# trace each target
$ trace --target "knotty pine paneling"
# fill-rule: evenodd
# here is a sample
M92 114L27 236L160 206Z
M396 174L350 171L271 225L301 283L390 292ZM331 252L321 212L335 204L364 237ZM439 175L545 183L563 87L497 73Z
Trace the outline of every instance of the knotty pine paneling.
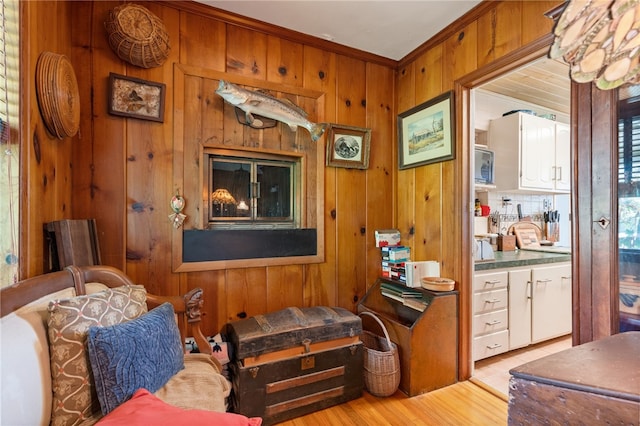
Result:
M71 59L72 47L71 24L72 20L70 4L65 3L43 1L19 2L20 11L22 38L20 89L21 109L27 115L20 118L21 145L20 162L21 171L20 240L19 244L20 260L20 279L40 274L48 264L48 259L44 258L44 244L43 223L71 218L73 199L71 189L72 172L71 165L73 145L78 138L65 138L61 140L49 133L45 126L38 106L35 87L36 66L39 55L45 51L65 55ZM61 26L60 31L42 31L51 26L52 21ZM26 34L36 36L29 39L29 49L23 48L26 44L24 38Z
M444 42L443 72L443 90L452 90L454 81L477 68L477 45L478 41L477 32L477 20L467 26L458 30Z
M417 57L414 66L416 71L415 76L415 96L417 104L427 101L443 93L443 76L441 72L443 57L443 46L440 44Z
M521 45L520 36L514 38L514 34L519 34L519 30L522 20L522 4L519 2L503 2L498 5L492 10L478 19L478 27L477 31L478 43L478 68L516 49Z
M401 170L397 171L396 202L395 210L396 212L396 227L401 233L401 244L414 248L414 240L413 235L415 231L415 199L414 195L416 186L415 171L414 167L409 169ZM397 110L398 114L408 110L420 103L416 101L416 89L415 70L416 64L413 62L402 67L399 71L396 85L397 89ZM436 73L441 73L441 70L432 70ZM412 258L416 260L422 260L415 257ZM396 147L396 157L398 148Z
M560 5L564 1L554 0L549 1L538 0L534 1L522 1L521 28L521 42L523 46L553 32L553 28L554 24L553 20L544 16L545 13Z
M365 239L366 247L366 291L373 284L379 276L380 260L380 249L375 246L374 230L379 229L385 229L389 217L393 217L393 200L394 170L397 163L395 136L395 114L392 101L389 97L389 92L394 86L395 72L387 67L368 63L366 71L367 76L366 91L367 106L366 111L368 123L377 123L375 127L367 125L372 128L370 158L370 166L367 172L366 187L366 235Z
M324 245L325 263L305 265L303 302L305 306L315 306L319 305L338 306L338 293L336 265L336 222L335 218L336 206L335 200L336 172L334 168L326 168L324 174L324 206L323 211L317 213L323 215L324 225ZM305 46L303 57L303 87L325 93L324 108L326 122L336 122L336 54L311 47ZM317 142L316 147L321 153L325 151L325 137Z
M269 55L267 58L267 80L288 85L301 87L303 82L302 74L303 68L303 44L296 43L273 36L267 36L267 48Z
M479 21L489 19L488 15L457 27L455 22L442 42L417 54L416 60L395 71L391 66L371 63L282 38L231 24L209 16L180 9L180 3L148 2L149 8L163 19L171 38L171 59L157 69L145 70L123 63L109 48L103 26L107 11L121 2L42 2L21 2L26 21L25 66L32 75L24 77L27 115L25 135L26 202L23 211L23 276L32 276L42 271L42 223L53 219L96 217L104 262L126 270L133 280L166 294L199 286L205 287L206 333L216 332L225 320L235 319L240 312L255 314L286 303L343 305L353 309L353 296L360 296L378 270L377 251L371 246L375 228L400 227L403 240L414 247L423 243L412 232L434 245L416 252L428 256L440 249L444 273L459 281L461 242L458 227L469 213L457 195L460 185L459 159L437 166L397 171L396 115L453 87L455 80L479 68L480 38L487 35ZM265 268L238 268L220 271L172 273L167 252L174 231L167 217L170 211L167 203L177 188L171 178L174 163L189 154L197 162L198 153L171 152L174 122L174 62L324 92L323 116L326 121L373 128L371 164L366 172L325 167L323 217L325 221L325 263L269 269ZM42 127L32 82L38 53L44 49L70 54L82 91L81 134L69 141L50 138ZM167 83L164 124L107 115L107 82L109 71ZM503 10L521 7L520 25L501 22L508 13L496 11L495 44L495 59L550 32L551 24L541 13L559 2L518 2L495 3ZM183 106L202 120L191 133L224 144L264 143L264 139L221 134L222 122L215 114L213 86L197 90L204 95ZM299 281L289 285L298 287L291 299L268 276ZM428 208L440 211L441 220L426 220L421 213ZM382 192L390 191L391 207L379 207ZM41 144L41 163L35 161L34 133ZM57 31L38 32L54 18ZM342 107L347 95L355 98L350 109ZM187 197L187 203L199 203L200 193ZM382 107L385 95L391 112Z
M515 1L511 2L496 2L486 8L483 14L470 22L466 20L449 26L438 39L443 39L442 43L430 45L426 43L424 49L411 55L415 59L409 62L403 62L398 71L396 103L398 112L405 111L448 90L454 89L457 80L484 67L525 45L546 36L552 30L548 19L542 14L560 2L538 2ZM441 275L457 280L460 291L460 308L468 309L471 305L470 273L461 261L465 259L471 263L470 242L462 241L462 229L465 223L471 220L469 200L463 199L463 177L469 175L462 170L463 161L470 148L461 146L462 135L456 134L456 159L436 165L429 165L397 172L397 227L401 230L403 241L411 246L416 260L428 260L430 255L437 256L441 263ZM460 312L460 378L464 379L470 375L470 312ZM457 131L467 127L462 125L458 116Z
M267 307L266 312L271 312L291 306L302 306L303 298L303 265L287 265L283 266L272 266L266 267L267 273L266 297Z
M74 192L73 218L95 218L103 263L120 269L126 272L126 226L127 204L126 194L127 120L109 115L106 108L109 90L108 85L109 73L127 74L126 67L110 48L104 32L104 23L110 9L117 6L120 2L79 2L74 4L79 20L90 20L89 34L78 34L78 43L89 52L76 67L76 74L79 81L90 81L91 92L81 92L81 96L88 100L87 108L83 108L81 115L86 113L87 120L83 120L82 139L75 147L74 154L73 194Z
M335 193L337 222L337 250L338 304L355 311L357 303L364 295L366 288L366 240L369 232L374 233L366 228L366 171L358 169L335 168L336 180ZM366 123L366 65L363 61L339 55L337 59L336 89L337 97L337 115L340 119L340 124L364 127Z
M195 66L218 71L225 71L226 63L225 53L226 49L226 24L203 16L185 12L180 12L180 38L178 48L179 56L179 63ZM173 47L177 44L174 40Z
M173 166L173 115L170 110L164 114L164 124L146 120L126 119L126 196L127 210L126 233L127 263L126 272L145 285L151 293L176 295L180 292L178 275L172 274L171 263L171 237L173 228L167 215L172 213L169 207L170 200L177 190L183 191L183 188L173 188L173 176L169 172ZM172 86L173 70L170 64L179 60L179 51L173 48L166 62L167 66L144 69L127 65L126 72L130 76L167 84L169 90L165 90L165 111L167 105L173 105ZM180 34L179 30L180 16L179 11L153 3L146 6L165 23L170 40L179 40Z
M225 322L232 321L240 319L244 316L248 317L263 313L268 311L268 305L271 295L268 294L267 278L267 268L259 268L230 269L226 271L226 278L224 286L224 304L219 307L227 310L224 318ZM273 299L280 300L280 294L276 294ZM288 284L296 286L299 284L295 281Z
M266 79L267 53L267 37L265 34L252 31L248 29L227 25L226 34L227 45L226 56L226 72L234 74L238 74L261 80Z

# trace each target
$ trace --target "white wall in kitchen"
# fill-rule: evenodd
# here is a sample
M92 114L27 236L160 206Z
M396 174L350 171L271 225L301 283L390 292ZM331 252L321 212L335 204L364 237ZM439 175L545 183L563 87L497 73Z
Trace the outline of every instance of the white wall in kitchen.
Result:
M556 114L556 121L568 124L570 119L568 115L559 113L536 105L501 95L485 91L481 89L473 90L475 106L473 109L475 116L473 117L474 129L479 130L489 131L489 121L500 117L505 113L514 110L524 109L533 111L539 116L546 114Z

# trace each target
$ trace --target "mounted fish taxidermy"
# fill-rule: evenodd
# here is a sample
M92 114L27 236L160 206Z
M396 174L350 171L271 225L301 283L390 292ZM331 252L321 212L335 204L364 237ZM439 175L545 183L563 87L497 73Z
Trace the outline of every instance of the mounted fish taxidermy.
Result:
M279 121L288 125L291 130L295 132L298 127L303 127L309 131L311 138L315 143L323 134L326 128L326 123L313 123L307 119L307 113L298 106L287 100L279 99L260 91L250 91L223 80L220 80L216 93L230 104L245 112L245 118L244 122L238 117L239 122L255 128L263 128L270 127L268 122L260 117Z

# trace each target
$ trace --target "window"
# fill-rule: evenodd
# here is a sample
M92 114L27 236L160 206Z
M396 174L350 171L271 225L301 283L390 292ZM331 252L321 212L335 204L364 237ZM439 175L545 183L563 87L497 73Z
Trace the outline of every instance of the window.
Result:
M624 249L640 250L640 94L635 92L640 92L640 86L632 86L627 91L628 97L619 101L618 114L618 183L619 201L618 216L619 248ZM621 98L625 98L625 92L620 90Z
M19 1L1 1L0 32L0 159L0 208L4 212L0 221L0 252L3 256L0 260L0 285L5 286L15 283L19 278L19 234L20 178L18 121L19 113L19 29Z
M301 166L299 158L280 155L269 155L253 153L248 157L245 152L238 153L243 155L233 155L214 151L207 154L208 160L208 177L205 191L208 197L208 218L209 228L257 229L262 228L298 228L300 224L300 170Z

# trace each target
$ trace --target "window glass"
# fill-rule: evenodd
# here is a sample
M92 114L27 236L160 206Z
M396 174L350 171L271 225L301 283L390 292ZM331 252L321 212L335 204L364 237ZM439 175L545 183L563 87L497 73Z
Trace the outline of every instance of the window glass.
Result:
M295 168L299 166L297 159L259 159L209 155L210 165L209 181L205 190L208 194L209 208L209 224L214 227L229 225L252 227L267 226L294 227L295 219L295 201L297 197L295 191Z
M640 250L640 97L631 97L620 101L618 127L619 131L618 144L618 185L619 201L618 216L619 248L624 249L631 249Z
M640 330L640 85L634 85L621 88L618 92L619 96L618 109L618 248L619 270L619 299L620 331Z

